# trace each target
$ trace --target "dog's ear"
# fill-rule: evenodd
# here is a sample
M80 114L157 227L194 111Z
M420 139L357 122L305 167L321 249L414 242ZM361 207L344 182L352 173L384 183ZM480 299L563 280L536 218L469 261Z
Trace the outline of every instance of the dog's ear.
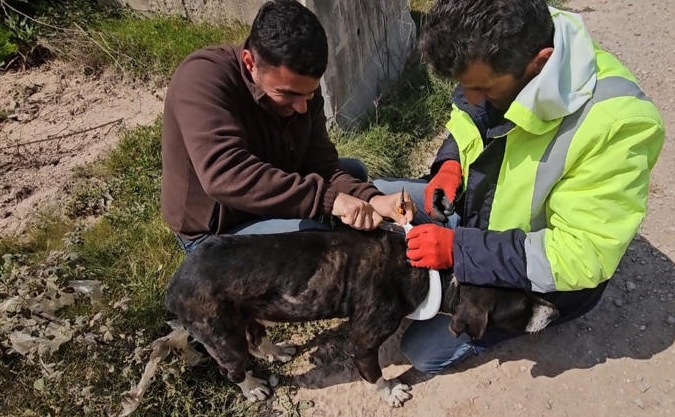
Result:
M488 321L488 313L489 312L485 311L473 316L468 328L467 333L473 340L477 340L482 338L485 331L487 327Z
M482 338L487 327L488 319L488 311L479 311L478 310L470 312L463 311L453 315L450 325L450 331L456 338L462 333L466 333L470 336L472 340L477 340Z

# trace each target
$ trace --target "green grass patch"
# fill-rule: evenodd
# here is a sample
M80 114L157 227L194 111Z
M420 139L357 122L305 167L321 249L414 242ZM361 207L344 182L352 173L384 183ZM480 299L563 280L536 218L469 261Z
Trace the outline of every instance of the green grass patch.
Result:
M145 81L151 79L167 79L179 63L191 52L204 46L243 41L248 33L248 26L238 22L226 22L219 24L193 23L179 16L147 17L127 9L112 7L110 2L98 2L94 0L77 0L66 2L56 2L48 0L39 0L34 2L16 1L7 3L0 17L0 68L9 63L24 66L39 64L50 55L79 64L89 74L97 74L112 65L123 73Z
M163 17L143 18L127 13L120 19L107 19L99 21L92 29L91 35L97 46L90 50L94 55L94 60L99 59L111 64L116 64L138 77L145 78L148 74L168 78L180 62L191 52L201 47L226 43L241 43L248 33L248 26L235 22L219 25L192 23L180 17Z
M413 54L409 59L402 75L390 91L378 102L376 107L361 126L351 129L333 129L331 135L341 155L361 158L369 168L371 177L410 176L423 171L425 167L416 166L410 155L416 152L418 147L426 145L442 128L449 117L451 106L450 99L453 83L439 78Z

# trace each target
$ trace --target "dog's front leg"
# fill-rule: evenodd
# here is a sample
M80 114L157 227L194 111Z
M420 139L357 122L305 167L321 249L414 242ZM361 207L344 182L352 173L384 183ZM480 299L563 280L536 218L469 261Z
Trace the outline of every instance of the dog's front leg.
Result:
M248 356L245 326L239 320L232 323L224 319L224 317L231 317L231 314L214 314L211 319L198 322L192 322L189 328L190 334L202 343L211 357L215 359L219 366L222 374L227 376L230 381L240 387L243 394L251 402L268 399L273 393L266 380L254 377L251 372L245 372L245 366Z
M257 347L250 342L248 348L250 354L255 357L261 359L271 362L279 361L284 363L290 361L296 352L296 347L290 344L284 343L274 344L265 336Z
M372 348L366 349L355 347L354 362L362 377L374 387L382 398L392 407L400 407L413 396L408 392L412 389L409 385L403 383L396 379L388 380L383 377L378 359L378 348Z
M249 401L253 402L265 400L271 396L272 392L267 380L255 377L252 375L252 371L246 371L245 378L242 382L236 383L240 388L243 394Z
M296 352L295 346L286 343L274 344L267 338L265 326L256 320L251 320L246 327L246 335L248 343L248 351L254 357L272 362L278 361L283 362L288 362Z
M388 380L383 377L380 377L373 386L378 392L381 397L392 407L401 407L404 403L412 398L412 394L410 394L411 387L408 385L403 383L397 379Z

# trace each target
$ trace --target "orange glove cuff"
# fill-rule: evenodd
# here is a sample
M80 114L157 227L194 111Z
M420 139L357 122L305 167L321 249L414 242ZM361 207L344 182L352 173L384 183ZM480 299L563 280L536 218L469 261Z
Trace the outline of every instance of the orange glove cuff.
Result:
M456 196L456 193L461 183L462 172L461 167L459 162L454 160L450 160L443 163L435 176L431 180L425 189L424 209L426 213L433 213L433 207L434 191L437 189L442 189L448 201L453 202Z

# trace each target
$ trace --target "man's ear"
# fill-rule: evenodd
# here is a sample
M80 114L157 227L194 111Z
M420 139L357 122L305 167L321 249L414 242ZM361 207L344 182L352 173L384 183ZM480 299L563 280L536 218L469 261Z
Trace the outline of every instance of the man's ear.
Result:
M526 73L532 74L532 76L538 75L541 71L548 60L551 56L553 52L554 48L552 47L547 47L540 50L530 62L526 69Z
M255 60L254 55L252 51L247 49L243 49L242 54L242 62L243 60L245 67L249 70L247 71L252 72L255 66Z

